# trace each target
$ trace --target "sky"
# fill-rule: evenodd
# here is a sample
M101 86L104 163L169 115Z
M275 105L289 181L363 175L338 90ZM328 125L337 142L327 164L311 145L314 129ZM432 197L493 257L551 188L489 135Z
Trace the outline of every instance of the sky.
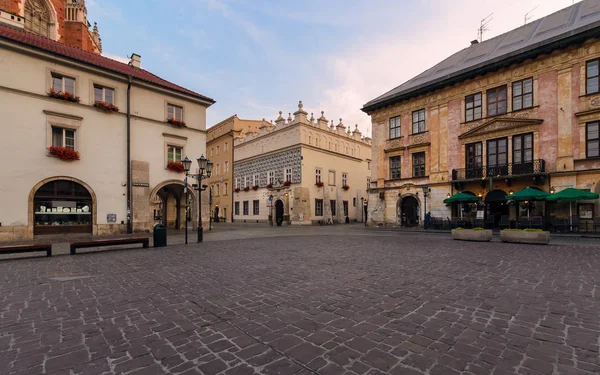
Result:
M141 67L170 81L215 99L217 103L207 109L207 128L235 114L240 118L275 120L281 110L285 117L297 110L298 101L302 101L306 111L318 117L323 110L326 118L353 127L357 124L363 134L370 134L370 117L360 110L365 103L383 94L470 44L475 39L482 19L492 14L489 29L483 34L485 40L523 25L529 11L529 22L574 4L577 0L306 0L299 1L284 0L86 0L89 21L98 23L103 45L103 55L126 62L131 53L142 55Z

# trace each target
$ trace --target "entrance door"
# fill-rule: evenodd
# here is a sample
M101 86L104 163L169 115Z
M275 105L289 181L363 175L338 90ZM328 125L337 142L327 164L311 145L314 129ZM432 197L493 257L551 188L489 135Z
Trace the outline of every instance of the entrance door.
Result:
M409 196L402 199L401 204L401 222L403 226L409 227L413 227L418 225L419 218L418 211L418 203L417 199L411 196Z
M277 226L281 226L282 222L283 222L284 206L283 202L281 200L277 200L275 204L275 217L277 225Z
M219 207L217 207L219 206L215 207L214 212L214 216L213 221L218 223L219 221Z

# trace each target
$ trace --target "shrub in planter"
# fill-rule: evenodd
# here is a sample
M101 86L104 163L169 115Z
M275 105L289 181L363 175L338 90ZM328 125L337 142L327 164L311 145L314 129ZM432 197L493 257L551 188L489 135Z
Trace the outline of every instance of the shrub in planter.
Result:
M236 188L235 187L234 192L240 192L240 188Z
M167 120L168 123L179 127L185 127L186 125L186 123L184 121L175 119L176 118L171 118Z
M247 186L245 188L244 186L244 191L247 192L251 189L249 188L251 187Z
M168 162L167 167L168 170L175 172L180 173L184 172L184 168L182 163L180 162Z
M255 191L258 190L259 186L257 185L256 185L251 188Z
M487 242L491 241L492 237L492 230L486 230L483 228L465 229L461 228L457 228L452 230L452 237L454 240L473 241L483 242Z
M50 88L48 92L48 96L50 97L59 99L71 102L79 103L80 102L80 98L68 92L58 91L53 90L55 89Z
M119 111L119 108L116 106L110 103L102 101L96 101L93 106L108 113L117 112Z
M269 183L266 187L270 189L271 187L272 189L273 185Z
M343 185L345 186L342 186L342 189L346 191L350 189L351 188L347 185Z
M78 151L66 147L58 146L52 146L48 147L48 149L49 154L58 158L62 160L78 160L80 159Z
M521 230L517 229L506 229L501 231L500 236L500 240L503 242L516 243L539 244L548 244L550 239L550 233L546 231L539 229L535 229L534 228Z
M321 181L317 181L315 185L318 187L323 187L324 185L325 184Z
M291 181L287 180L282 184L285 186L289 186L291 185Z

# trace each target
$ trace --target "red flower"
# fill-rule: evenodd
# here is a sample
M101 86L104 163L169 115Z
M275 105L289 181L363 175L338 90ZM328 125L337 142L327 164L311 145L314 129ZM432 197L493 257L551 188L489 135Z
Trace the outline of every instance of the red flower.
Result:
M67 101L79 103L80 102L80 98L68 92L58 91L56 91L52 88L50 88L48 92L48 96L50 97L59 99Z
M184 168L182 163L180 162L168 162L167 167L168 170L175 172L180 173L184 172Z
M291 181L287 180L282 184L285 186L289 186L291 185Z
M185 127L186 125L186 123L185 122L181 120L181 121L174 118L171 118L167 120L167 122L173 125L180 127Z
M62 160L78 160L80 159L79 154L77 151L66 147L58 146L49 146L48 149L49 154L54 156Z
M345 185L341 187L346 191L350 189L351 188L347 185Z
M251 188L255 191L258 190L259 186L257 185L256 185Z
M235 188L234 191L236 192L240 192L240 188Z
M244 186L244 191L248 192L250 189L249 185L248 187L247 185L245 188Z
M120 109L116 106L110 103L102 101L97 101L94 103L94 107L103 110L108 113L114 112L118 112L119 110Z
M266 186L266 187L270 189L271 188L274 186L270 183Z
M321 181L317 181L315 185L318 187L323 187L324 185L325 184Z

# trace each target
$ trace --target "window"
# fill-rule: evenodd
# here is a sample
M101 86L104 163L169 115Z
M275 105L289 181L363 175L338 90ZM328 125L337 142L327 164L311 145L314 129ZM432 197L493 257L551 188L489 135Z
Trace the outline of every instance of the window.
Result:
M400 116L395 116L397 117L390 118L389 121L389 138L392 139L401 137L401 133Z
M213 156L214 154L214 148L211 148L211 155L209 156Z
M285 168L285 177L284 181L292 181L292 168Z
M347 173L342 173L342 186L346 186L348 185L347 182L348 178Z
M532 77L527 79L515 82L512 85L512 110L514 111L532 107L533 105L533 81Z
M329 171L329 175L328 184L331 185L335 185L336 183L336 172L331 170Z
M58 127L52 127L52 146L64 147L75 151L75 130L71 129L67 129Z
M218 196L220 195L220 184L216 184L215 195Z
M588 158L596 157L600 157L600 139L599 135L600 131L600 122L592 122L586 124L586 154Z
M64 76L54 73L52 73L52 87L54 91L60 91L67 92L74 95L75 93L75 79L70 77Z
M331 212L332 216L336 216L336 200L330 200L330 202Z
M216 155L219 155L220 153L220 146L217 146L216 149Z
M315 216L323 216L323 200L321 199L315 199Z
M401 157L399 156L393 156L395 157L390 157L389 161L390 163L390 179L397 179L401 178Z
M105 87L98 85L94 85L94 101L97 102L99 101L114 104L114 89Z
M318 183L322 181L321 176L321 171L320 169L316 169L315 172L315 183Z
M174 119L178 121L183 121L183 108L172 104L168 104L167 107L167 118L170 119Z
M482 162L482 145L481 141L476 143L472 143L465 146L465 150L466 178L479 178L483 177Z
M370 189L371 179L370 177L367 177L367 191Z
M253 180L253 186L259 186L259 174L255 174Z
M269 171L268 174L268 184L274 184L274 173L273 171Z
M347 217L348 215L348 201L343 201L343 211L344 217Z
M253 200L253 215L259 215L259 200Z
M225 173L229 173L229 162L227 161L225 161Z
M237 178L236 178L234 182L235 186L235 188L240 188L240 185L241 181L239 177Z
M599 83L600 73L599 71L600 59L597 59L586 62L586 94L599 93Z
M310 136L308 136L308 144L311 145L312 145L312 137Z
M477 120L482 118L482 93L477 93L472 95L466 96L465 101L465 121L470 121Z
M218 162L216 165L216 173L214 174L219 175L220 175L220 165Z
M249 215L249 201L243 201L243 215Z
M250 182L251 180L249 176L245 176L244 179L244 187L248 187L250 186Z
M228 193L228 184L226 181L224 184L224 193L222 194L227 195Z
M224 147L224 151L228 151L229 147L228 146L228 142L225 142Z
M507 86L501 86L487 91L487 117L494 116L504 114L507 112L507 107L506 103L507 99Z
M420 109L422 110L414 111L412 115L413 116L412 125L413 125L412 132L413 134L418 133L420 133L425 131L425 109Z
M353 199L353 207L356 207L357 200L355 196Z
M487 175L490 176L507 175L508 171L507 148L507 138L500 138L502 139L489 140L487 143L487 162L488 168Z
M234 215L239 215L240 213L240 206L239 201L236 201L234 204Z
M425 152L421 152L419 153L415 153L412 155L413 163L413 177L424 177L425 175Z
M533 162L533 134L523 134L521 135L517 135L513 137L513 164L529 163Z
M25 4L24 21L26 30L45 37L50 38L50 29L52 22L50 16L50 12L44 1L26 1Z
M368 170L371 170L371 162L370 161L366 162L368 163Z

